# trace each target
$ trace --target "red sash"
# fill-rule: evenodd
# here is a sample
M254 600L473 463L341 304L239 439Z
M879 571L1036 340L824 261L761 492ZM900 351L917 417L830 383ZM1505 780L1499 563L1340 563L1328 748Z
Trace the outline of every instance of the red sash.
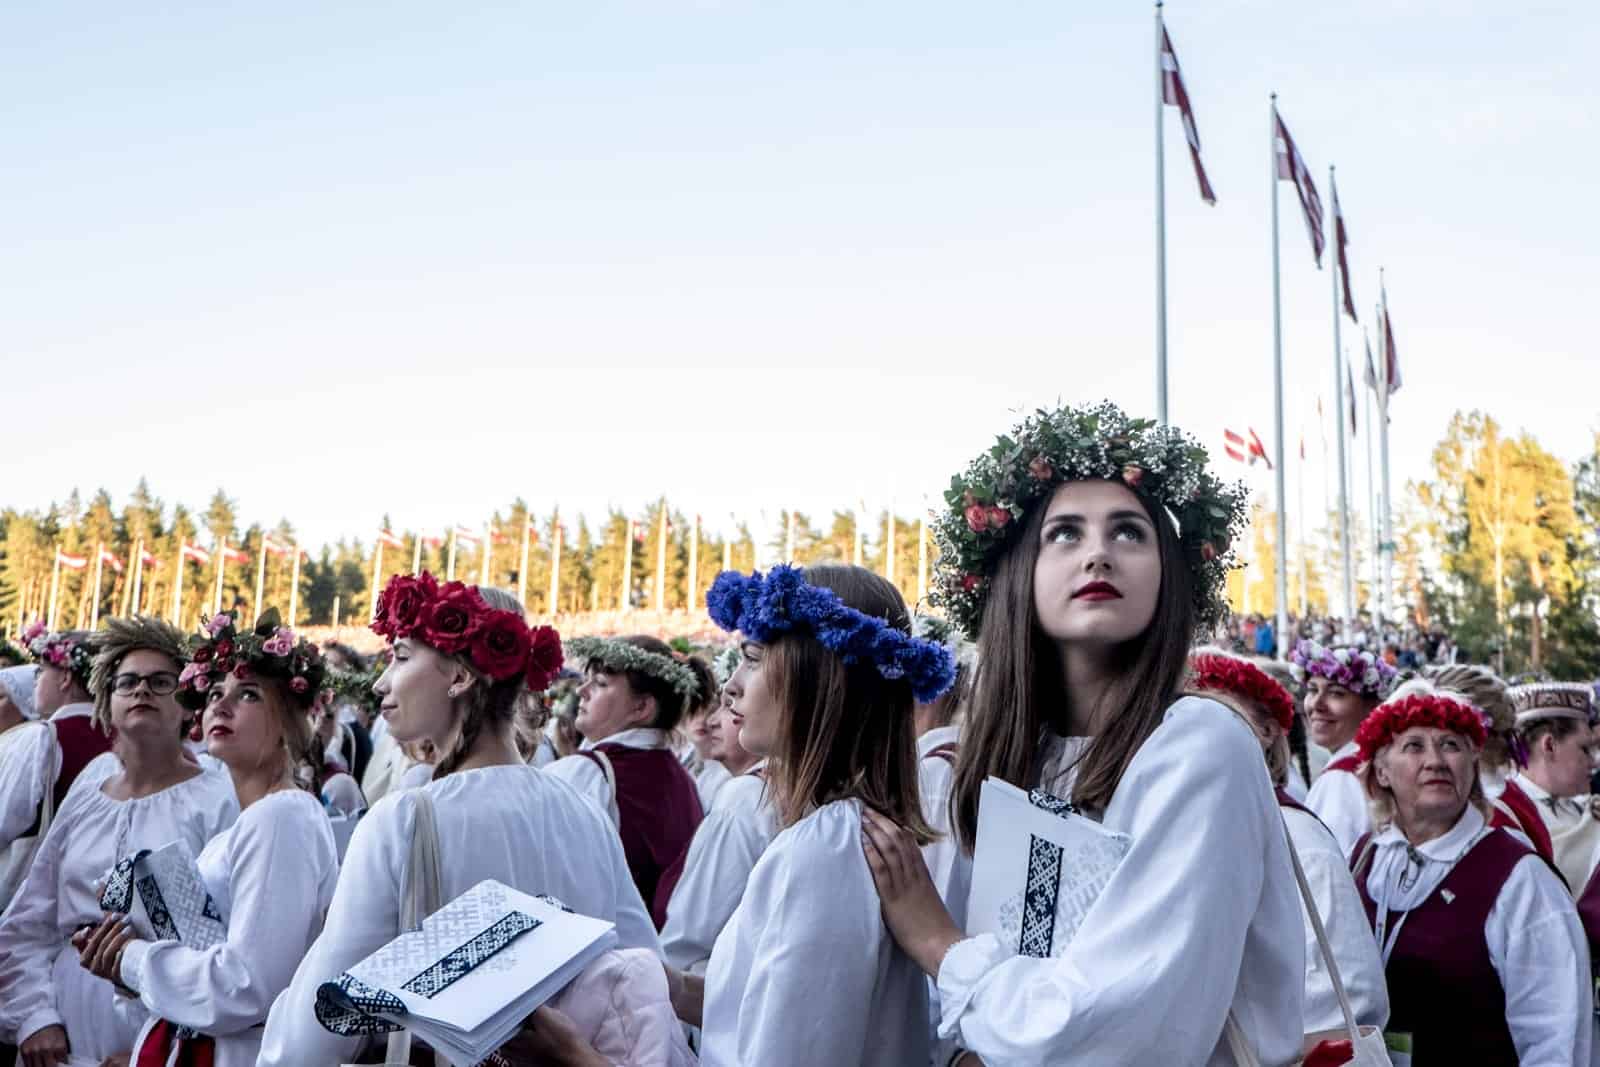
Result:
M213 1038L205 1035L178 1037L180 1028L169 1021L159 1020L148 1032L136 1055L132 1067L214 1067L215 1048Z

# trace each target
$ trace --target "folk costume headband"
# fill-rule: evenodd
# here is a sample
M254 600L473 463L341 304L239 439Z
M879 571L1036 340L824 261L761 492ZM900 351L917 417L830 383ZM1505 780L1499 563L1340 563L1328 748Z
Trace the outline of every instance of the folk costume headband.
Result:
M550 626L529 627L520 612L493 609L475 588L454 580L441 584L425 570L419 575L395 575L380 596L371 629L393 642L403 638L416 638L446 655L459 656L496 683L521 675L530 691L544 692L556 678L564 661L559 633Z
M90 639L85 635L72 632L49 631L42 621L33 623L21 636L23 643L36 662L56 667L69 673L78 684L88 687L92 671L95 650Z
M1397 676L1397 671L1372 652L1356 647L1326 647L1313 640L1306 639L1297 642L1290 656L1291 662L1309 675L1318 676L1352 691L1379 699L1386 695Z
M586 667L597 665L607 671L618 673L636 671L664 682L686 702L693 701L699 689L699 682L693 670L673 657L649 651L620 638L587 636L573 639L566 644L567 656Z
M932 599L968 637L976 640L995 567L1011 540L1015 524L1038 499L1071 481L1104 480L1121 483L1166 511L1175 520L1184 557L1193 574L1194 605L1201 628L1208 628L1225 616L1224 586L1226 574L1236 563L1230 547L1246 522L1246 496L1242 485L1227 485L1207 471L1208 452L1192 437L1148 419L1132 419L1109 401L1093 406L1039 410L1005 435L950 482L944 509L935 516L935 530L941 551Z
M1193 689L1230 694L1257 704L1270 715L1287 734L1293 724L1293 699L1283 685L1252 663L1236 656L1214 653L1191 654L1189 684Z
M1453 698L1435 694L1415 693L1381 705L1363 721L1355 736L1362 761L1370 761L1377 752L1407 730L1416 727L1427 727L1441 729L1462 735L1478 748L1482 748L1488 736L1488 716L1477 708Z
M1516 725L1520 727L1542 719L1567 718L1588 722L1593 721L1595 710L1592 691L1589 686L1579 683L1535 683L1512 687L1508 694L1515 712Z
M942 643L914 637L883 620L849 607L831 590L808 584L802 568L780 563L764 575L756 570L747 576L731 570L720 573L705 597L709 616L722 630L741 633L748 639L764 645L790 632L810 635L848 664L869 663L886 679L907 679L917 702L930 703L949 689L956 677L956 659Z
M179 677L178 703L193 712L205 708L209 690L231 674L243 681L258 677L285 681L297 705L309 709L322 687L327 672L320 649L284 626L276 608L264 612L252 630L240 633L235 612L218 613L203 624L195 651Z

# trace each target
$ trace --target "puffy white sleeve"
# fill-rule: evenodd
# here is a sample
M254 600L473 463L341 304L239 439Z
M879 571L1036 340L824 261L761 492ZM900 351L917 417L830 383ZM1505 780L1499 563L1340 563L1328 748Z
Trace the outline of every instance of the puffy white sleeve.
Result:
M62 806L67 818L56 818L37 850L31 868L0 922L0 1035L18 1044L45 1027L63 1023L55 1003L52 967L64 940L58 917L58 891L63 854L74 819L70 816L73 806L71 798Z
M1214 1048L1235 995L1250 925L1263 900L1267 859L1275 856L1292 886L1285 847L1270 848L1270 836L1284 834L1258 745L1238 718L1208 701L1185 701L1174 708L1131 763L1107 812L1117 811L1116 827L1131 835L1131 847L1063 955L1053 960L1014 956L990 933L959 942L948 951L936 976L943 1015L939 1031L990 1063L1020 1066L1102 1062L1110 1049L1120 1064L1196 1063L1197 1051ZM1284 930L1294 961L1300 960L1300 930ZM1279 910L1297 916L1286 896Z
M612 803L609 785L603 772L594 759L584 755L574 754L557 760L541 768L542 772L553 775L571 786L609 820Z
M263 1022L275 996L285 989L323 920L318 907L319 891L336 863L331 832L323 812L308 804L278 804L245 821L234 834L228 856L231 908L226 942L200 952L173 941L130 943L120 965L124 984L137 991L150 1014L218 1037L237 1033Z
M46 777L54 752L54 731L46 724L25 724L13 728L26 731L25 736L9 742L0 758L0 851L4 851L30 828L38 818L46 784Z
M1319 775L1309 790L1305 803L1334 835L1344 856L1348 859L1357 841L1371 829L1370 816L1366 798L1358 777L1352 773L1338 770Z
M1305 813L1287 808L1283 813L1346 990L1358 1023L1382 1029L1388 1020L1390 1010L1382 958L1356 886L1336 842L1326 829ZM1344 1017L1312 926L1302 904L1306 951L1304 1030L1307 1034L1344 1029Z
M721 1053L719 1061L744 1065L783 1064L787 1067L826 1067L859 1062L870 1027L902 1024L902 1020L874 1020L870 1009L883 931L879 903L860 850L858 828L852 856L828 847L795 848L794 843L751 875L744 906L752 909L745 930L755 933L749 980L738 1008L736 1054Z
M1522 1067L1550 1067L1589 1063L1593 1034L1593 999L1587 943L1569 892L1538 856L1530 854L1517 864L1501 890L1484 928L1491 961L1505 990L1507 1021Z
M704 974L716 939L737 908L751 874L769 839L758 822L760 816L737 804L712 810L699 825L691 842L680 877L669 902L666 922L661 932L662 954L671 966L696 974Z
M315 1014L316 990L397 936L400 929L400 886L412 835L414 809L407 793L398 793L381 801L356 825L323 930L299 963L286 990L276 998L268 1015L257 1067L333 1067L352 1060L361 1039L341 1037L323 1028Z

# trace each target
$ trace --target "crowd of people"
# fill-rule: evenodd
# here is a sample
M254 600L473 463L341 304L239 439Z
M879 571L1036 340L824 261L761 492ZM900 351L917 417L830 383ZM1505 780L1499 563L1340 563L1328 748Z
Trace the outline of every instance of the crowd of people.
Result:
M414 925L420 901L449 902L488 879L614 925L615 944L524 1020L492 1064L934 1067L1029 1064L1587 1065L1599 1054L1592 961L1600 958L1600 805L1591 800L1597 743L1594 687L1551 683L1511 686L1485 666L1457 663L1447 635L1335 630L1327 620L1295 620L1287 661L1266 617L1228 618L1222 596L1246 500L1210 472L1194 439L1104 405L1037 412L956 476L939 519L938 614L914 616L892 583L842 563L719 575L705 602L726 643L687 652L646 634L568 638L532 625L507 592L404 574L384 588L372 625L388 647L371 660L339 644L317 648L274 617L211 616L191 635L151 617L112 618L97 632L27 632L27 664L0 669L0 1036L15 1064L219 1067L449 1062L379 1017L331 1007L327 989ZM142 858L178 842L192 862L222 939L204 947L140 927L129 913ZM979 811L1004 786L1051 820L1020 857L1000 852ZM1088 834L1106 861L1093 869L1052 835ZM980 905L997 885L1016 888L998 916Z

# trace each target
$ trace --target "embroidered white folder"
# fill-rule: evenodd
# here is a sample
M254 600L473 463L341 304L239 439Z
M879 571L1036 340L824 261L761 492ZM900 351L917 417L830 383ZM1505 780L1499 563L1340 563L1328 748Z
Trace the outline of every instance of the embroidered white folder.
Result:
M110 873L100 898L103 910L127 913L138 935L147 940L176 940L191 948L204 950L226 940L226 923L205 887L187 844L177 839L157 849L141 851L119 862Z
M401 935L317 991L316 1015L324 1027L339 1034L381 1033L404 1027L458 1064L478 1063L514 1035L524 1018L567 985L590 961L616 943L615 924L575 914L550 897L531 897L493 880L483 881L427 918L419 930Z
M1132 840L1077 813L1070 803L1038 790L1027 792L991 776L982 785L967 918L968 934L994 933L1002 945L1022 955L1045 958L1061 956L1129 848Z

